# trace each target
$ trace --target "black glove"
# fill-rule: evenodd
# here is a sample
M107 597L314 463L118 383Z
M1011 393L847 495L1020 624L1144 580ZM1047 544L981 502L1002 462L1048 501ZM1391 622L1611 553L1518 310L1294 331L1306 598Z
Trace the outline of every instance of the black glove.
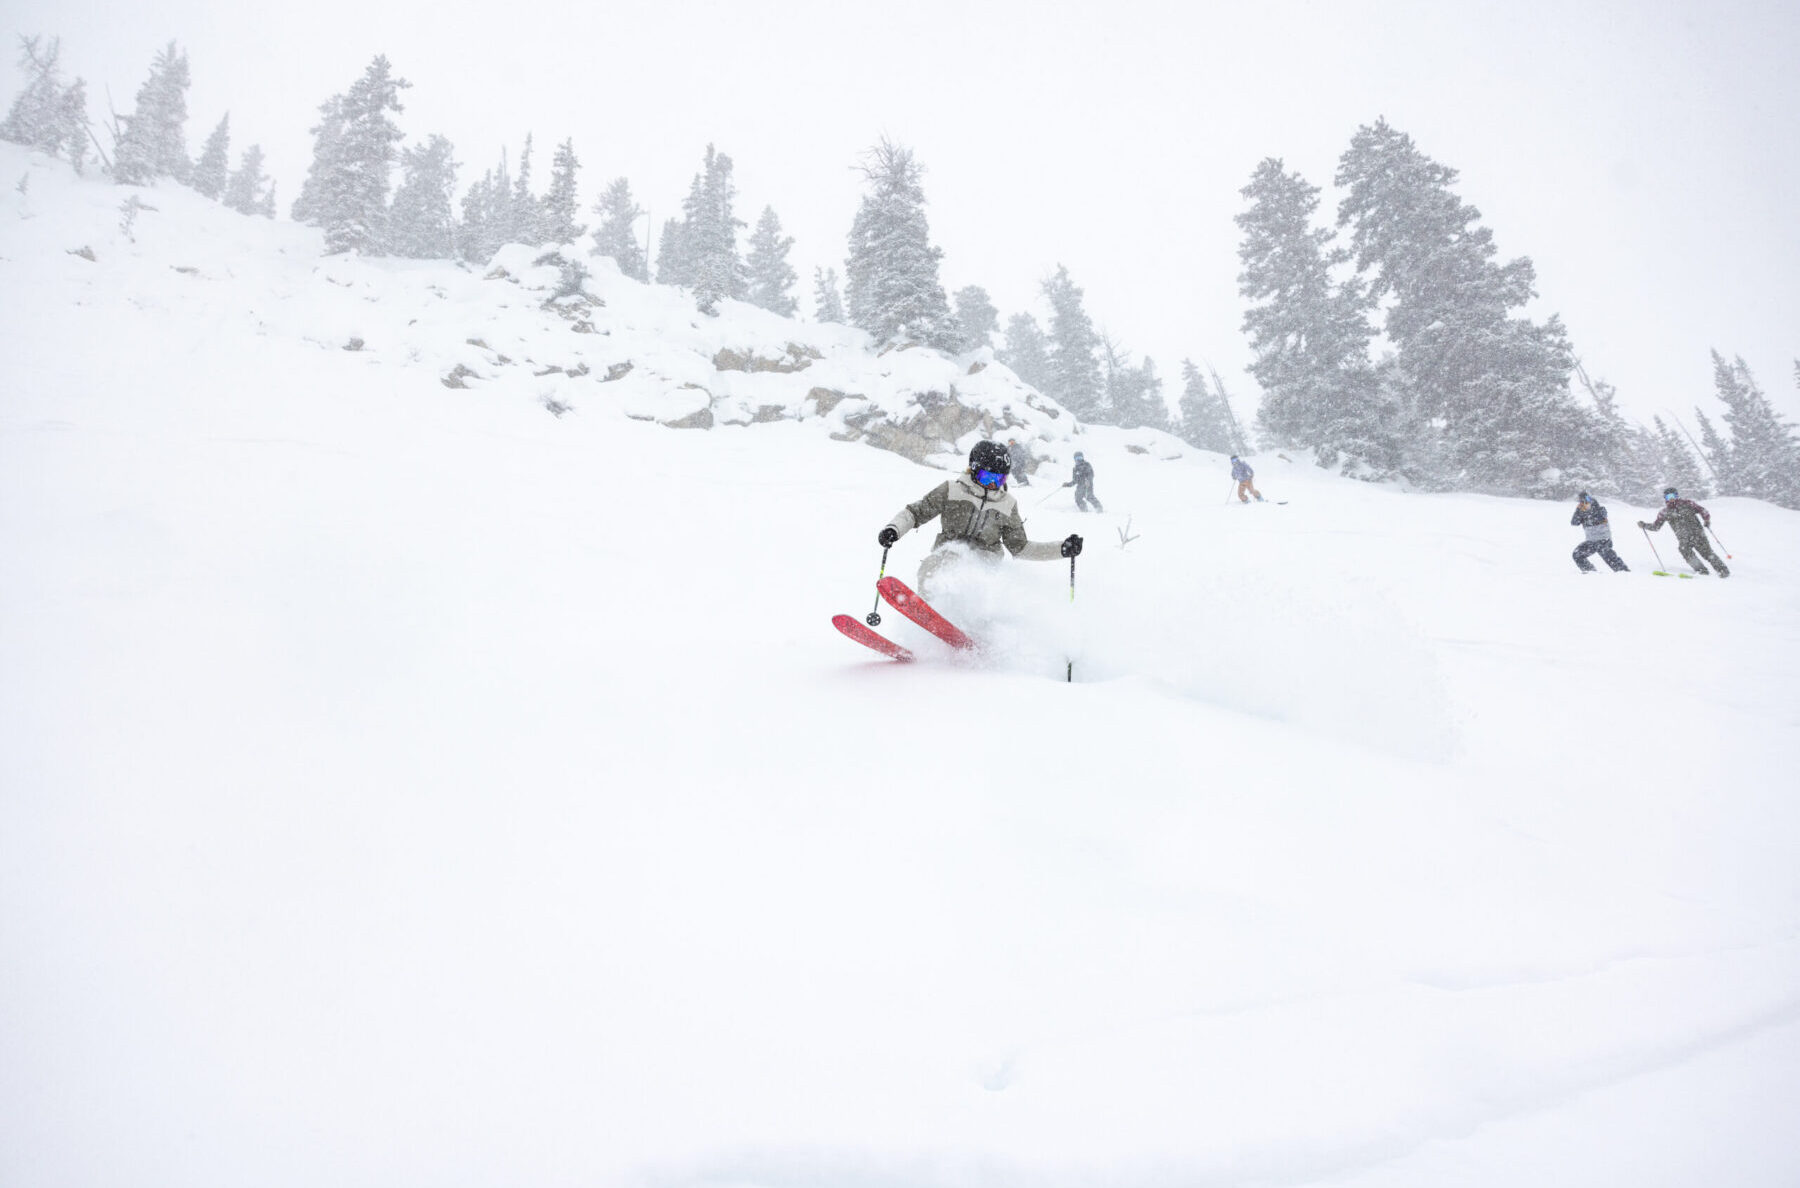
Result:
M1065 482L1062 486L1066 488L1075 485L1072 481L1070 482Z
M878 535L878 544L884 548L888 548L895 544L899 538L899 533L893 526L889 525L881 529Z
M1082 552L1083 540L1081 536L1072 533L1060 544L1060 552L1063 557L1074 558Z
M1641 520L1636 523L1641 529L1648 529L1649 525L1647 522Z

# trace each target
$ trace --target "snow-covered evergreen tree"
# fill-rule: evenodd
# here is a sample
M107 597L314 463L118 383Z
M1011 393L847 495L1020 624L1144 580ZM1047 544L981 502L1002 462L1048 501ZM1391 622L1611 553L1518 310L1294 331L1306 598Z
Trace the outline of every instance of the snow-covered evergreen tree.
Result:
M980 286L970 285L957 291L953 299L955 316L961 335L960 350L969 351L992 347L993 337L999 326L999 313L987 291Z
M276 183L271 178L268 190L259 211L266 219L275 220L277 211L276 198Z
M793 316L798 308L798 302L789 291L799 278L788 261L788 254L794 243L793 237L783 235L779 219L772 207L765 207L748 242L748 254L746 262L747 298L751 304L784 316Z
M593 210L602 218L594 233L593 255L609 257L615 261L623 275L646 282L650 279L644 248L638 241L635 228L637 220L646 213L635 202L627 179L621 177L613 181L602 194Z
M46 45L40 36L20 37L19 66L28 82L15 99L4 121L0 121L0 139L36 148L54 156L66 156L79 174L86 160L87 134L85 83L79 78L65 87L60 77L60 39L52 37Z
M517 176L514 178L504 241L534 246L544 242L540 204L531 191L533 136L528 132L520 156Z
M1681 436L1663 422L1659 416L1652 416L1655 434L1661 452L1662 476L1658 489L1662 486L1675 486L1687 496L1699 498L1710 494L1710 489L1705 481L1699 464Z
M541 234L543 242L561 245L573 243L587 233L586 225L575 222L578 211L577 178L580 163L574 151L572 139L567 139L557 147L553 160L550 184L541 205Z
M1100 354L1101 340L1084 306L1084 291L1073 282L1066 267L1059 264L1056 273L1042 282L1041 288L1052 312L1048 331L1051 386L1046 392L1082 421L1107 422L1106 394Z
M244 214L258 213L266 179L263 172L264 154L259 145L253 144L241 154L239 167L231 173L221 198L222 203L229 208Z
M346 94L334 97L321 106L322 122L315 130L315 158L294 217L323 227L327 254L351 251L377 255L385 247L389 180L403 134L390 115L403 112L398 93L411 84L393 75L387 58L378 55Z
M814 278L814 319L821 323L845 324L846 312L840 295L839 278L835 268L816 267Z
M493 216L496 192L506 196L506 204L510 207L510 185L496 185L494 171L490 169L465 192L461 202L461 216L455 237L458 251L463 259L474 264L485 264L504 241L496 236L495 226L498 221Z
M861 168L868 185L849 235L846 280L848 313L852 324L870 333L878 345L907 340L952 353L960 347L961 334L938 276L942 251L930 243L921 168L910 150L884 139L866 154Z
M1147 357L1134 366L1129 361L1129 352L1103 335L1103 357L1106 363L1105 377L1109 423L1127 429L1144 427L1165 430L1169 429L1169 416L1160 378L1153 360Z
M144 185L163 175L186 182L192 167L185 146L186 95L190 82L187 56L173 41L154 58L150 75L137 93L133 114L121 117L122 125L114 148L113 179L123 184Z
M1237 452L1233 421L1220 396L1209 384L1197 365L1190 359L1184 359L1182 365L1183 390L1178 402L1180 417L1175 431L1182 440L1199 449L1228 454Z
M290 216L295 222L316 223L324 210L324 195L329 174L338 155L344 134L346 98L342 95L334 95L320 105L320 122L309 130L313 137L313 156L299 193L291 207Z
M1729 486L1720 493L1761 499L1787 507L1800 508L1800 445L1793 426L1780 416L1759 386L1741 356L1728 363L1716 349L1712 352L1716 392L1725 407L1724 420L1730 433L1729 460Z
M672 218L665 221L659 240L656 261L657 269L656 280L658 284L683 287L692 286L694 270L684 225L680 220Z
M408 146L401 154L402 180L397 188L389 214L388 251L397 256L419 259L453 259L456 254L456 222L453 206L456 168L452 143L442 135L434 134L422 145Z
M1049 339L1033 315L1027 312L1013 314L1008 320L1004 347L996 352L997 359L1011 369L1021 380L1042 392L1048 394L1055 379L1051 363Z
M196 191L206 197L217 200L221 198L228 182L229 150L229 113L227 112L206 141L192 171L191 184Z
M1514 314L1535 296L1535 268L1527 257L1496 265L1492 232L1478 224L1480 213L1452 193L1458 173L1421 154L1408 136L1381 121L1359 129L1339 163L1336 181L1347 191L1338 208L1338 225L1350 227L1356 265L1369 279L1370 296L1388 300L1384 327L1396 353L1386 381L1399 396L1408 425L1405 467L1414 480L1448 487L1561 498L1576 489L1566 478L1575 446L1585 436L1584 416L1568 390L1574 359L1559 318L1539 324Z
M745 224L734 216L735 188L732 159L709 143L696 191L691 192L683 234L696 304L701 313L716 314L717 302L725 297L743 299L749 293L744 264L737 250L737 230Z
M1688 440L1694 447L1696 456L1710 477L1714 492L1725 495L1736 494L1738 484L1730 447L1703 410L1696 405L1694 411L1700 434L1698 443Z
M1255 357L1249 369L1263 391L1257 419L1267 437L1283 445L1312 449L1321 465L1364 463L1380 474L1394 463L1395 410L1386 400L1368 356L1373 333L1367 314L1373 305L1355 277L1338 284L1332 271L1347 261L1349 252L1332 244L1333 233L1312 223L1321 192L1273 157L1259 163L1250 183L1239 192L1251 205L1234 219L1241 229L1239 290L1250 304L1242 326Z

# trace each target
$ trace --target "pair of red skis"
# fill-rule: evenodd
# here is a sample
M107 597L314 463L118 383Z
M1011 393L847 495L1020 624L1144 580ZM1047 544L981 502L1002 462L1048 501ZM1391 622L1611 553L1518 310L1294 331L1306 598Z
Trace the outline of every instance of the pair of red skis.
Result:
M878 579L877 589L881 596L900 613L956 649L965 650L974 648L974 641L940 614L901 581L891 576ZM832 618L833 625L845 636L898 661L912 661L914 657L911 651L879 634L851 616L840 614Z

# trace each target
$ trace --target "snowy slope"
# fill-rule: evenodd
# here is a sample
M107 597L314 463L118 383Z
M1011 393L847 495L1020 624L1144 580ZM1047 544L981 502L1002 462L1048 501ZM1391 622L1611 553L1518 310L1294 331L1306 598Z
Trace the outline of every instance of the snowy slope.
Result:
M521 248L493 279L440 264L319 259L313 231L234 215L170 187L122 235L115 190L0 145L0 166L33 181L1 202L0 441L0 1184L22 1185L515 1183L589 1185L1787 1185L1800 1181L1800 875L1796 875L1800 516L1744 500L1709 503L1737 558L1731 581L1655 579L1633 508L1612 509L1632 575L1576 575L1567 506L1370 488L1265 454L1254 461L1273 506L1232 506L1224 461L1147 434L1071 430L1003 370L908 351L869 356L859 335L732 308L718 321L690 317L676 295L596 272L591 309L545 310L555 271ZM1013 563L951 592L945 607L996 645L984 663L960 662L889 610L883 626L923 658L895 666L837 636L829 615L869 611L881 524L945 473L869 445L843 411L806 406L812 387L862 395L899 423L952 380L970 407L1023 426L1050 463L1021 497L1034 539L1086 534L1072 603L1067 565ZM1107 515L1081 516L1057 487L1077 446L1095 462ZM720 370L719 350L809 363L798 372ZM929 540L920 532L896 547L889 568L908 578ZM706 407L712 430L663 427Z

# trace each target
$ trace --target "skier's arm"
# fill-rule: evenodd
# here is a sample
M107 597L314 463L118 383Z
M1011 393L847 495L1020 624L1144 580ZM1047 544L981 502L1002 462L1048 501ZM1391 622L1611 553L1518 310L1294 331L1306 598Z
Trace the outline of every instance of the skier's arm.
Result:
M1705 526L1710 529L1710 515L1707 509L1694 502L1693 506L1702 519Z
M1059 544L1029 541L1022 519L1015 514L1004 523L1001 529L1002 542L1015 557L1022 560L1058 560L1061 556Z
M1580 526L1582 522L1582 510L1578 507L1572 516L1570 523L1573 526Z
M933 489L919 500L906 506L893 519L888 526L893 528L900 537L912 529L937 517L942 513L948 498L949 486L947 481Z

